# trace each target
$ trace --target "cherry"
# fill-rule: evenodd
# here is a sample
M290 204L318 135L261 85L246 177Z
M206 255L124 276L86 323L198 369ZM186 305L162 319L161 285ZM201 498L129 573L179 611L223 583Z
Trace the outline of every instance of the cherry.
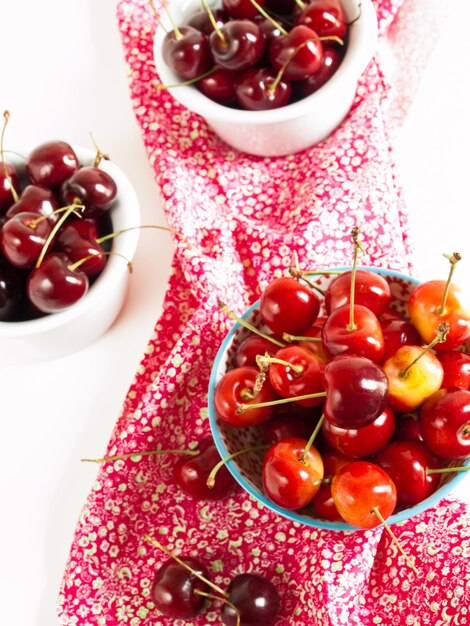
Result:
M59 206L56 195L49 189L36 185L28 185L22 192L17 202L12 205L6 213L6 217L10 218L19 213L27 212L36 214L36 216L47 215L52 223L56 222L58 218L53 212L57 210Z
M345 305L350 303L351 295L351 281L355 279L354 294L354 303L362 305L366 307L370 310L379 318L389 306L391 301L391 292L389 284L380 274L366 270L356 269L354 274L353 270L344 272L333 279L325 293L325 303L327 314Z
M249 404L269 402L278 398L267 379L265 380L259 392L253 397L253 391L258 380L258 369L245 366L229 370L217 384L214 394L214 405L218 418L230 425L239 427L259 424L270 419L275 410L274 406L267 406L251 408ZM246 407L244 411L240 412L240 406Z
M393 440L399 441L404 440L423 441L419 421L418 415L414 413L406 413L401 415L397 421Z
M268 421L262 424L262 429L263 439L269 444L274 444L284 439L295 438L308 439L312 431L314 420L314 416L305 414L299 414L297 408L299 405L292 405L281 411Z
M292 92L291 83L279 77L279 73L268 67L252 67L245 71L237 83L236 88L236 96L239 103L242 107L248 110L268 110L287 105L290 99Z
M397 497L396 488L392 480L384 470L377 465L366 461L355 461L339 470L333 478L331 487L333 498L339 513L346 522L358 528L367 529L377 526L381 523L381 519L377 514L377 510L384 520L392 514L396 506Z
M68 179L79 168L79 161L72 147L67 143L63 141L49 141L38 146L30 153L26 161L26 171L30 181L34 184L46 187L56 191L60 188L64 181Z
M391 357L397 352L399 348L405 345L419 345L420 341L419 335L413 325L405 320L389 319L381 322L382 331L384 342L384 349L383 360L386 360Z
M276 37L270 40L268 53L270 61L275 70L280 70L284 67L284 77L288 80L303 80L318 71L321 67L323 59L323 47L318 35L311 29L302 25L298 25L291 29L287 34Z
M296 81L294 84L296 94L301 98L303 98L315 92L327 82L331 78L338 68L342 61L344 55L342 51L330 45L324 45L323 50L323 60L319 69L313 74L301 81Z
M186 24L192 27L208 36L214 31L214 26L209 16L208 10L201 10L192 15L188 20ZM218 28L219 28L229 20L229 16L221 9L211 9L212 15Z
M256 334L250 335L241 342L237 349L235 357L235 363L236 367L248 366L257 367L256 358L259 355L266 355L273 356L278 349L278 348L273 342L266 338Z
M470 456L470 391L457 388L441 389L428 398L421 408L419 415L421 432L424 441L427 446L436 456L447 459L464 459Z
M191 26L182 26L168 32L165 36L162 43L162 55L165 62L171 70L181 77L186 80L193 79L206 72L212 66L212 59L210 50L208 37L202 32Z
M323 365L314 355L298 346L288 346L277 351L274 357L260 357L259 362L269 363L269 380L275 392L283 398L293 398L297 396L320 393L324 391L322 375ZM316 406L323 403L324 397L301 400L297 401L301 406Z
M197 84L198 89L205 95L214 101L226 105L231 104L236 101L236 91L237 77L234 78L234 73L228 70L219 68L200 79Z
M438 355L438 358L443 368L444 375L442 383L442 388L453 387L458 387L466 390L470 389L470 356L464 353L455 351L450 351L448 352L444 352Z
M267 43L272 38L280 36L285 31L286 25L282 21L277 19L274 22L270 17L269 19L263 15L258 13L252 19L260 28Z
M87 291L89 283L87 275L79 268L75 268L67 255L58 252L47 254L44 258L40 267L32 269L27 282L27 293L30 300L39 310L45 313L54 313L64 310L82 298Z
M265 49L265 39L259 26L253 22L245 19L246 20L232 20L223 25L218 32L214 31L209 38L210 46L215 63L222 68L229 70L242 71L256 64L261 58Z
M97 241L98 237L98 232L95 224L87 220L74 220L64 225L57 234L54 244L54 251L66 253L72 263L78 262L82 259L86 259L80 266L81 270L89 277L93 276L101 272L106 263L106 257L103 253L103 249Z
M19 271L14 268L4 259L0 255L0 321L9 321L14 320L18 313L23 300L24 284L23 278Z
M199 455L179 460L174 469L174 477L177 484L184 492L193 497L200 500L217 500L225 497L236 487L236 482L226 467L222 467L218 470L215 482L210 489L207 485L207 480L210 473L213 468L220 460L220 456L211 437L206 437L199 441L196 450L200 451Z
M409 506L422 501L432 494L438 487L440 479L438 474L427 474L427 468L438 468L440 465L438 461L421 441L396 441L387 445L375 455L374 462L382 468L392 479L397 489L397 504Z
M303 331L302 336L297 336L286 334L282 336L289 341L295 341L297 345L310 352L321 362L327 362L332 356L326 349L321 340L321 336L322 328L327 318L322 316L318 318L312 326L307 330Z
M19 183L19 178L16 170L13 165L0 161L0 216L6 212L11 207L15 201L15 190L18 189Z
M93 165L80 168L69 178L64 183L60 191L62 201L67 205L71 205L74 202L79 202L85 206L84 216L87 217L95 215L110 208L114 202L117 194L117 187L113 178L105 171Z
M227 626L269 626L275 622L280 606L280 600L275 586L266 578L254 573L246 573L235 576L229 584L227 602L223 604L221 611L222 622Z
M324 479L321 484L317 493L312 500L312 507L317 517L331 521L344 521L336 508L331 491L331 481L334 475L343 467L355 460L337 452L327 452L322 455L324 467Z
M187 567L178 562L171 558L164 562L158 569L155 574L151 588L151 598L157 609L165 615L179 619L186 619L195 616L202 608L206 597L197 593L199 590L206 594L209 588L195 573L208 578L207 569L196 559L189 556L183 556L179 558ZM193 572L189 571L188 566Z
M251 0L223 0L222 5L227 15L235 19L248 19L256 16L259 10ZM262 7L265 3L265 0L257 0L257 4Z
M320 300L310 287L291 277L281 277L271 281L263 291L260 301L260 313L264 323L276 334L280 336L285 332L294 335L298 335L311 327L317 318L320 308Z
M346 15L342 6L339 0L312 0L296 17L295 24L301 24L307 26L313 30L320 36L336 36L343 39L347 33L348 28Z
M0 231L0 246L5 258L15 267L21 269L25 269L31 267L37 260L52 229L50 222L46 219L41 219L37 214L26 212L19 213L7 220Z
M322 433L327 442L337 451L351 458L363 458L371 455L377 452L385 446L391 439L395 428L395 418L394 414L390 408L386 407L382 413L372 423L360 428L341 428L332 424L327 420L324 421L322 427Z

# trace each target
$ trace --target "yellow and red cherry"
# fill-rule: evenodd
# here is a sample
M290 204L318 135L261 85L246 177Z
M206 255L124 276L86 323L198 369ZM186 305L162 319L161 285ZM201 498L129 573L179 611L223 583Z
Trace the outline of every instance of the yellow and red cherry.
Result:
M175 466L174 471L174 478L176 483L180 489L192 497L201 500L218 500L224 498L232 492L237 484L225 465L218 470L213 486L207 487L207 480L212 469L221 459L213 440L209 437L205 437L199 441L196 450L200 452L198 455L180 459Z
M74 174L79 168L79 162L74 150L69 144L63 141L50 141L37 146L28 156L25 167L28 177L33 184L49 188L54 191L58 191L64 182Z
M322 456L324 467L324 477L317 493L314 497L311 504L315 515L323 519L330 521L344 521L336 508L331 491L331 482L335 474L342 468L354 461L354 459L346 456L338 452L332 451L330 452L325 452Z
M444 371L444 375L442 383L442 388L456 387L468 390L470 389L470 355L457 351L450 351L448 352L444 352L437 355Z
M263 461L262 476L263 488L268 498L277 505L288 510L294 510L302 508L309 504L319 489L323 475L323 464L321 455L316 448L310 444L309 448L307 439L292 438L279 441L268 450Z
M16 201L15 193L19 186L19 178L16 170L14 166L0 160L0 216L2 216Z
M271 581L263 576L253 573L243 573L234 577L228 586L226 600L222 606L221 613L221 622L227 626L271 626L276 620L280 605L280 600L276 588Z
M245 366L229 370L218 383L214 393L214 405L218 418L229 425L237 427L250 426L263 423L271 418L275 411L275 405L250 408L250 404L269 403L278 398L267 378L256 394L253 393L259 377L259 371L253 367ZM241 406L244 410L240 411Z
M210 49L213 58L216 65L224 69L237 71L241 71L253 66L261 59L265 50L265 39L261 30L257 24L247 19L241 19L239 20L232 20L224 24L218 31L214 31L209 37Z
M0 247L6 260L12 265L19 269L26 269L31 267L35 264L52 229L52 225L48 219L43 219L35 213L23 212L15 215L6 221L0 231Z
M351 302L351 281L355 279L354 292L354 303L364 306L374 313L377 317L381 317L384 312L389 308L391 301L391 291L388 283L382 275L367 270L357 269L354 271L346 271L335 277L328 287L325 294L325 303L327 314Z
M404 345L419 345L420 341L420 337L413 325L405 320L389 319L381 322L381 326L384 342L384 350L383 359L384 361L391 357Z
M260 313L263 321L276 335L280 336L284 333L299 335L311 327L317 319L320 309L320 301L316 293L308 286L291 277L280 277L271 281L263 291L260 301Z
M429 449L437 456L444 459L464 459L470 456L470 391L453 387L455 388L441 389L428 398L419 411L420 428L424 442Z
M341 428L332 424L327 420L324 421L322 427L322 435L332 448L348 457L356 459L367 457L377 452L389 443L394 433L395 427L395 417L393 412L389 407L385 407L384 411L371 423L360 428Z
M336 36L342 39L347 35L348 25L346 15L340 0L313 0L302 9L298 11L294 23L307 26L313 30L320 36Z
M377 465L367 461L359 460L345 466L334 475L331 486L332 494L337 509L343 519L352 526L363 529L368 529L380 525L382 518L386 520L395 510L397 499L396 488L392 480L384 470Z
M429 474L426 469L434 469L440 467L439 461L429 450L423 442L417 441L396 441L387 445L375 455L374 462L386 472L394 482L397 492L397 505L410 506L419 503L431 495L438 487L440 480L439 474Z
M318 34L306 26L302 25L298 25L293 27L289 32L278 37L272 38L270 41L268 51L270 62L274 69L278 71L284 68L284 77L288 80L303 80L314 74L321 68L323 60L323 46Z
M59 218L55 212L59 207L56 195L49 189L36 185L28 185L22 192L18 200L7 211L6 216L8 219L19 213L27 212L36 214L36 216L45 215L49 216L49 220L54 224Z

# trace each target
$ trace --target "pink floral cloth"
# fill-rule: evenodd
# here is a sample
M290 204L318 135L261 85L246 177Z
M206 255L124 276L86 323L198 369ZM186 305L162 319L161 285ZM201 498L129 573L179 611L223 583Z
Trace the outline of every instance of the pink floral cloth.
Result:
M175 237L176 250L164 308L125 402L107 449L107 455L160 448L187 448L208 433L207 389L211 365L221 341L231 323L217 308L218 296L238 312L245 311L272 277L288 268L295 249L304 268L349 264L351 259L350 228L357 223L362 227L369 264L411 272L411 254L406 210L396 178L390 129L405 112L418 76L402 77L399 92L384 76L378 57L371 63L360 82L352 111L339 129L322 144L291 157L262 159L237 153L217 139L202 120L177 104L169 93L156 91L152 44L157 23L146 0L120 0L118 18L129 73L132 102L165 207L169 225L184 235L188 243ZM141 539L146 532L154 535L171 550L196 557L206 564L215 583L225 588L235 574L253 570L273 580L282 601L277 626L461 625L470 623L468 612L470 580L470 513L462 503L446 499L433 509L394 528L396 533L422 574L417 579L382 528L348 533L310 529L278 517L239 490L217 503L197 502L178 490L171 478L176 456L164 455L136 460L122 460L102 466L80 516L60 592L58 607L60 624L83 626L151 626L190 623L200 626L220 623L217 602L189 623L164 617L155 610L149 595L154 571L167 557ZM402 60L413 51L415 60L430 47L420 48L437 3L419 0L376 0L382 41L391 30L400 46L396 56ZM421 4L421 22L410 25L404 17Z

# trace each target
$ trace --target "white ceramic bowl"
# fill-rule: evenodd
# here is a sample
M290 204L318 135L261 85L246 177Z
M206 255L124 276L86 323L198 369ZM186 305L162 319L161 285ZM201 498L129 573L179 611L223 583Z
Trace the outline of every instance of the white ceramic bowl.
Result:
M214 395L216 386L227 370L232 368L237 346L251 333L236 323L227 335L220 348L213 365L209 386L208 403L210 425L216 446L222 458L242 449L254 447L267 444L262 435L262 427L258 426L243 428L232 427L218 419L214 406ZM311 508L307 507L301 510L289 511L273 503L265 494L262 486L261 471L263 458L261 453L250 452L238 456L227 463L227 467L239 484L258 501L268 508L288 519L312 527L325 528L331 530L359 530L344 522L332 522L316 517ZM414 506L399 508L387 519L390 525L410 518L437 504L440 500L451 492L465 477L468 472L443 473L439 488L430 496ZM380 274L389 282L392 293L392 307L406 317L408 297L419 282L408 276L392 271L366 267L361 269L367 269ZM259 300L241 317L255 326L260 327ZM335 276L328 274L317 278L317 284L324 290ZM470 340L465 346L465 351L470 353ZM465 464L461 462L448 463L454 466ZM331 268L342 270L351 268ZM470 466L470 458L465 463Z
M110 255L104 269L81 300L64 311L32 320L17 322L0 322L0 365L5 365L62 356L82 349L100 337L111 325L119 313L126 295L129 278L129 273L125 259L118 256ZM111 161L103 161L99 166L112 176L116 183L118 191L116 201L109 210L113 231L140 226L140 212L137 196L131 183L121 169ZM112 250L132 261L138 242L139 230L132 230L113 239ZM88 165L94 162L95 152L81 147L73 146L81 165ZM17 160L15 164L20 172L24 165Z
M205 96L195 86L180 86L169 89L174 98L188 109L202 116L221 139L240 151L260 156L281 156L295 153L320 142L338 127L350 109L355 96L358 80L375 53L377 42L377 16L371 0L363 0L361 17L351 25L348 47L344 59L331 79L316 92L305 98L281 108L265 111L250 111L234 109L214 102ZM162 12L161 21L163 28L158 26L154 42L154 58L157 71L163 84L174 84L182 81L168 67L162 57L161 47L165 34L164 28L171 30L171 25L166 14ZM183 24L189 17L201 9L200 0L174 0L168 3L169 11L177 25ZM352 21L358 14L358 0L342 0L348 20ZM220 2L214 0L208 3L214 7L220 6Z

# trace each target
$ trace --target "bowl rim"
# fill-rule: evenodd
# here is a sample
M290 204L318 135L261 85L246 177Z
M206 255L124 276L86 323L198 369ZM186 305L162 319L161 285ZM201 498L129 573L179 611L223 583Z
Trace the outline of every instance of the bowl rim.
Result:
M193 86L180 86L166 88L176 100L190 110L211 121L217 121L229 124L258 125L262 126L299 118L311 112L311 108L323 99L328 100L329 94L334 92L340 83L356 82L376 52L378 37L378 26L376 10L371 0L362 0L361 17L351 25L350 40L344 57L336 72L320 89L296 102L272 110L252 111L237 109L214 102ZM153 54L156 71L163 85L172 85L182 81L164 62L161 52L161 44L166 33L164 29L173 30L167 15L163 14L155 33L153 45ZM192 0L188 0L184 3L174 1L168 5L171 12L173 4L180 15L184 14ZM213 0L211 6L217 6L218 2Z
M334 522L315 518L311 518L296 511L284 509L268 499L266 495L256 490L244 477L239 470L234 460L230 460L225 464L239 485L255 499L269 509L290 520L309 527L338 531L356 531L367 530L355 527L345 522ZM214 408L214 396L219 365L233 339L235 333L242 327L237 321L225 337L214 360L211 370L208 393L208 410L210 427L215 444L221 458L225 458L229 453L223 441L219 430L217 417ZM461 471L424 500L412 506L393 514L386 520L389 525L402 523L434 506L447 495L464 479L467 472ZM356 268L374 272L393 278L405 280L416 286L420 281L408 275L392 270L369 266L359 266ZM241 316L242 320L248 317L259 308L259 300L256 300ZM326 271L350 271L351 266L338 266L324 269ZM460 464L470 465L470 458Z
M99 305L100 301L118 285L123 274L129 272L125 260L117 255L109 255L108 260L103 270L90 287L85 296L76 303L63 311L46 315L36 319L20 321L0 321L0 339L4 338L13 339L19 338L24 339L52 331L58 328L64 327L76 320ZM99 166L114 178L118 189L117 204L110 208L111 212L118 207L122 209L122 213L125 217L125 222L137 226L141 226L141 219L138 198L135 190L128 177L114 161L104 159ZM139 228L128 232L125 237L116 237L113 241L113 251L131 261L137 248L139 237ZM70 143L82 166L82 161L89 159L93 161L96 155L96 150ZM10 160L20 163L20 167L24 167L16 157ZM111 214L111 219L114 228L115 220ZM28 149L21 154L29 154Z

